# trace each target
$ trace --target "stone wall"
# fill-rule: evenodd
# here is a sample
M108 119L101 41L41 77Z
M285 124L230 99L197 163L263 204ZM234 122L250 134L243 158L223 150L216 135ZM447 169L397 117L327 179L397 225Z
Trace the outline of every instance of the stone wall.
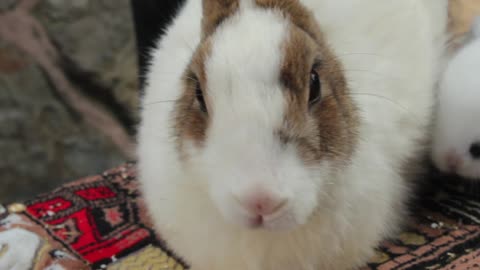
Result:
M98 172L132 158L132 134L137 115L137 62L131 12L128 0L0 0L0 201L5 202L24 199L49 190L62 182Z

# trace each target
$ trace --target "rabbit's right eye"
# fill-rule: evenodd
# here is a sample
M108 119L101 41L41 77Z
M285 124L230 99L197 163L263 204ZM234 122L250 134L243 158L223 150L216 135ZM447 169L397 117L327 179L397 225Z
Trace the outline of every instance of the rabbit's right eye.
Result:
M203 92L201 88L200 82L197 80L195 88L195 94L198 104L199 102L200 109L202 112L207 113L207 108L203 94Z
M321 100L322 94L322 88L321 81L319 75L315 69L315 67L311 69L310 78L310 84L309 101L309 105L311 106Z

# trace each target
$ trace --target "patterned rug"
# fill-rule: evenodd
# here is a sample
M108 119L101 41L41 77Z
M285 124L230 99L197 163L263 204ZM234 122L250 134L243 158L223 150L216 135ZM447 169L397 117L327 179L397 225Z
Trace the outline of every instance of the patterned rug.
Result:
M187 269L187 265L161 241L161 233L156 235L146 214L144 203L138 191L138 183L136 179L136 167L132 164L127 164L98 175L74 182L23 204L13 204L0 209L0 269L66 270L71 269L99 269L118 270L123 269L180 270ZM445 270L480 269L480 199L474 189L462 189L439 183L437 192L424 197L415 211L412 224L394 240L386 241L378 250L377 254L363 270L376 269L410 269Z

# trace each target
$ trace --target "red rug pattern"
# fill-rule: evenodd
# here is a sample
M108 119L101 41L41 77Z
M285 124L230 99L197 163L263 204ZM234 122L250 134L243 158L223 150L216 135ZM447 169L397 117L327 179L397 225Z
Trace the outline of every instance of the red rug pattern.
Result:
M55 266L59 269L166 269L179 270L186 269L187 265L161 240L162 236L154 232L139 191L135 164L127 164L99 175L86 178L61 187L50 193L42 195L24 204L18 204L7 207L8 211L0 211L0 266L15 263L8 252L18 248L25 250L24 263L31 269L37 270ZM411 225L394 240L386 241L379 248L377 254L364 269L399 270L425 269L430 270L440 269L445 270L480 269L480 197L474 188L461 189L469 185L460 185L450 180L438 185L436 191L424 196L414 211ZM16 235L22 235L33 244L17 243L10 233L14 230ZM7 251L1 251L4 246L9 247Z

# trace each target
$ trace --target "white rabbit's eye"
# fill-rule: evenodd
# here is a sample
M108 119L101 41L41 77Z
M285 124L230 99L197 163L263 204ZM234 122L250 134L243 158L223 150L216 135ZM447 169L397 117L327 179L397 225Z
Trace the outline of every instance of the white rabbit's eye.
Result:
M469 150L470 154L473 159L478 160L480 159L480 143L478 142L475 143L471 145Z
M310 86L309 101L309 105L312 105L320 101L321 97L322 86L321 84L320 77L314 67L311 71L310 76Z
M207 113L207 107L204 99L203 92L200 85L200 81L199 83L198 80L197 80L195 88L195 95L200 107L200 109L202 112Z

